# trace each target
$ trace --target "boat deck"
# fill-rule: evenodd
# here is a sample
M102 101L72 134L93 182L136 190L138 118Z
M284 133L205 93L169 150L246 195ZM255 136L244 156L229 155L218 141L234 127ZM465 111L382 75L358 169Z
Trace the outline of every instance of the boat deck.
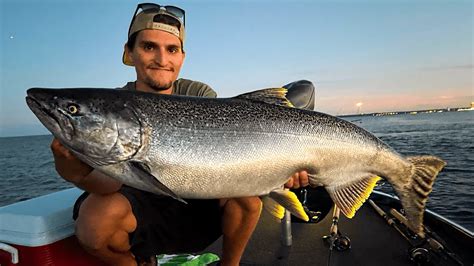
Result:
M418 265L409 259L409 251L411 247L408 241L385 221L367 202L359 209L354 218L348 219L341 214L339 222L339 231L344 235L349 237L351 241L351 249L344 251L329 250L329 245L322 237L328 235L332 220L332 210L320 223L292 223L292 246L286 248L280 244L281 224L264 210L262 216L242 258L241 265L378 265L394 265ZM460 265L450 261L442 260L434 255L428 265ZM206 250L221 255L222 237ZM473 254L474 247L466 247L462 245L456 245L455 250L462 248L465 254ZM471 261L468 265L472 265L473 256L469 258L463 258L463 261ZM385 205L385 212L389 212ZM448 247L452 247L452 242Z
M328 243L321 238L329 234L332 218L331 213L323 220L316 224L292 223L292 230L293 242L291 247L282 247L280 240L281 224L267 213L262 211L262 217L247 247L242 260L242 264L251 265L327 265L330 253ZM346 251L332 251L330 265L382 265L406 265L410 263L407 253L409 246L408 242L399 235L395 229L388 228L384 220L377 217L373 219L364 219L363 217L378 215L366 206L361 208L352 220L341 216L339 227L340 232L351 239L351 248ZM221 239L207 249L220 255Z

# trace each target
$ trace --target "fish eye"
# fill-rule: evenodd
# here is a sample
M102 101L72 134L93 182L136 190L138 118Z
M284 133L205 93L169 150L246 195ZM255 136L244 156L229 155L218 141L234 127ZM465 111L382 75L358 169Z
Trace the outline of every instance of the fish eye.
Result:
M67 111L71 114L73 115L78 113L79 111L79 106L78 106L75 104L69 104L67 107Z

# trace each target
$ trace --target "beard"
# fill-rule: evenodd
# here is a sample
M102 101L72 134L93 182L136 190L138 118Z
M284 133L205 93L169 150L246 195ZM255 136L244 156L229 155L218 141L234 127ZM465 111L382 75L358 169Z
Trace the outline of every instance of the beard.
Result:
M149 77L145 79L145 83L153 90L158 92L161 91L167 90L172 87L173 83L174 82L162 83L156 82L150 78Z

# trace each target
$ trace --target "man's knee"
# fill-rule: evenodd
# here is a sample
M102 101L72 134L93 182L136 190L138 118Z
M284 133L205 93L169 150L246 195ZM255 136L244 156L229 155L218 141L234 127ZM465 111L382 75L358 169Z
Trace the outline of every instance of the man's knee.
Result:
M228 201L233 201L234 204L244 211L248 213L260 213L262 205L262 203L259 197L247 197L243 198L239 198L231 199Z
M80 208L78 218L76 221L76 235L80 243L87 249L91 251L97 251L107 247L108 243L113 236L122 231L133 232L136 226L136 221L129 202L125 197L118 193L108 195L101 195L91 194L85 199Z

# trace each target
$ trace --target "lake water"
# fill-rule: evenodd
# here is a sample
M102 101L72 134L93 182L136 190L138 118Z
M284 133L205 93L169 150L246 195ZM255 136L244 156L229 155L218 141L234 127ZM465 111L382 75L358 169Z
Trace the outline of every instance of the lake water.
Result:
M420 155L429 154L439 156L447 162L447 166L439 175L435 183L427 205L429 209L452 220L473 232L474 230L474 112L446 112L440 113L409 115L402 115L375 117L362 116L344 118L373 133L400 153L404 155ZM35 136L0 138L0 207L5 205L61 190L72 186L59 177L55 171L51 152L49 146L53 136ZM382 184L377 189L391 193L391 188L386 184Z

